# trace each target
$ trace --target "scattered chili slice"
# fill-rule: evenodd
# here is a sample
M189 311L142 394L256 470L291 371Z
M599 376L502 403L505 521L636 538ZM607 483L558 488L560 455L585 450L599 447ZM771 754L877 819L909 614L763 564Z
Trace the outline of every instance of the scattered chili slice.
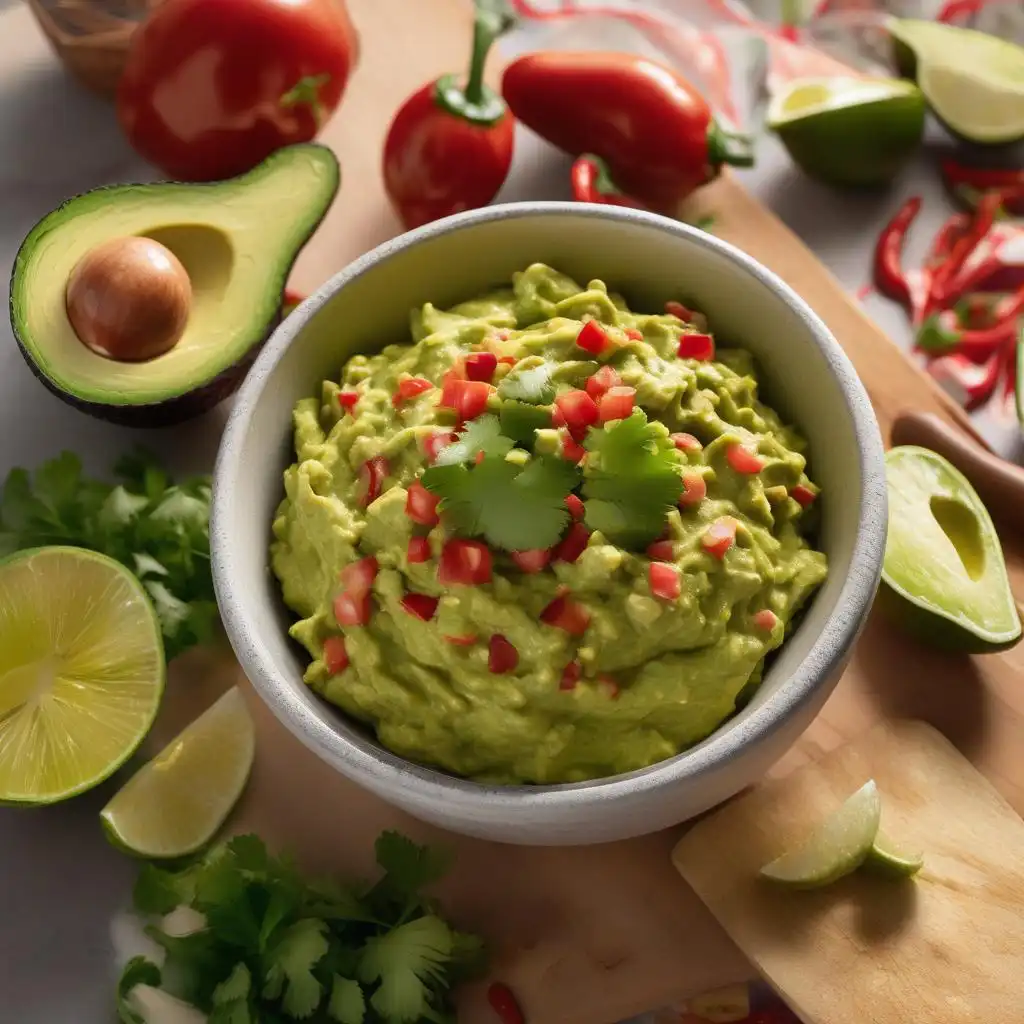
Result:
M427 562L431 556L431 549L428 537L414 536L409 539L407 550L407 561L412 564Z
M399 381L396 393L392 396L392 405L397 406L435 387L431 382L421 377L408 377Z
M574 389L556 396L555 403L556 410L561 413L566 427L575 440L579 441L589 427L597 422L599 418L599 409L593 398L584 391Z
M490 582L492 574L492 558L490 550L482 542L462 539L453 539L445 542L441 554L437 578L442 585L461 584L470 585Z
M342 626L364 625L370 620L371 606L369 592L358 593L343 591L334 598L333 605L334 616L338 624Z
M339 392L337 397L339 405L343 411L351 414L359 400L359 393L355 391L344 390Z
M651 593L657 598L667 601L674 601L678 599L681 593L681 580L679 570L675 565L659 561L650 562L648 573L648 580Z
M325 640L323 648L323 659L328 672L333 675L339 674L347 668L350 662L346 647L344 638L340 636L330 636Z
M614 368L606 365L601 367L587 379L585 387L586 391L594 400L598 400L612 388L620 386L622 382L620 377Z
M518 652L514 645L503 636L499 634L495 634L490 637L488 652L488 666L490 673L501 674L512 671L518 666L519 660Z
M683 432L673 433L669 436L678 450L686 452L691 452L701 451L703 447L701 443L694 435Z
M380 455L364 462L359 472L359 479L358 502L361 507L367 507L380 496L384 482L390 471L389 465L386 459Z
M715 353L714 339L711 335L703 333L685 333L680 336L677 355L681 358L687 358L702 361L708 361L713 360Z
M876 286L881 292L910 310L912 306L912 299L908 281L902 267L902 249L909 228L921 209L922 201L921 196L914 196L907 200L896 213L883 230L876 243L874 255L874 277Z
M707 552L717 558L722 559L735 540L737 521L729 516L724 516L715 520L707 529L702 538L702 545Z
M511 553L512 560L520 570L529 574L534 574L540 572L549 564L552 552L548 549L529 549L527 550L515 551Z
M574 601L569 595L561 595L549 603L542 612L540 617L542 622L555 627L560 628L572 635L579 636L585 632L590 620L590 615L584 606Z
M967 231L955 242L947 259L937 268L932 276L924 314L928 315L937 309L941 309L956 301L959 295L954 285L955 280L970 256L988 233L1002 207L1004 195L997 191L984 194Z
M417 479L409 485L405 509L406 515L414 522L431 528L439 522L439 516L437 508L441 498L431 492Z
M490 352L477 352L467 356L465 360L465 369L468 379L474 381L490 382L497 367L498 361L497 356Z
M575 494L570 493L565 500L565 504L574 520L582 520L585 515L585 508L582 499Z
M623 386L609 388L606 394L601 397L598 403L599 419L601 423L628 418L632 413L635 404L636 388Z
M665 303L664 309L666 314L674 316L684 322L688 322L692 319L693 315L692 311L690 310L681 303L677 301L672 300Z
M627 328L624 333L627 339L635 341L642 341L644 337L643 333L639 330L635 328Z
M464 635L444 635L443 638L446 642L456 646L471 646L477 642L478 638L477 634L466 634Z
M559 689L563 691L569 691L574 689L579 681L582 671L580 664L576 661L572 661L567 664L563 670L559 684Z
M439 598L421 593L408 593L401 600L401 604L406 612L423 621L430 621L436 612Z
M340 571L339 578L344 590L354 594L363 594L370 591L379 570L378 560L373 556L368 556L347 565Z
M590 537L591 532L582 522L576 521L571 524L565 536L555 548L554 553L554 559L574 563L586 548Z
M656 561L669 562L673 561L675 556L674 543L672 540L664 539L651 543L646 550L647 557Z
M789 489L789 495L803 507L807 508L815 501L817 494L812 489L802 484L798 484Z
M752 616L752 622L755 628L767 632L771 632L775 627L778 622L778 618L774 612L769 609L761 609Z
M682 475L684 490L678 503L681 508L690 508L700 504L707 496L707 486L704 477L698 472L689 472Z
M567 430L562 436L561 447L561 451L562 457L571 462L578 463L582 461L586 456L587 452L571 435Z
M590 354L599 355L609 346L610 340L602 325L597 320L589 320L583 324L576 338L576 345Z
M423 437L422 442L424 452L429 462L433 463L442 449L455 442L458 439L456 433L447 431L437 431Z
M734 443L727 446L726 451L726 459L730 466L735 472L745 475L757 475L764 467L764 460L747 446L739 443Z

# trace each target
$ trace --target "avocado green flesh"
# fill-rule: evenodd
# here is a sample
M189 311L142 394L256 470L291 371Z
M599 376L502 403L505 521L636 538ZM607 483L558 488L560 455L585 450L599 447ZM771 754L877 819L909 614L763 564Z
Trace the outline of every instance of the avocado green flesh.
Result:
M944 645L980 650L1009 645L1020 637L1021 625L1008 579L998 535L981 500L966 479L942 457L926 448L903 446L892 449L886 457L889 500L889 524L882 579L898 599L910 606L908 624Z
M28 360L55 389L86 403L115 406L155 405L205 386L242 359L251 347L262 342L280 314L282 291L293 260L320 220L338 190L338 167L332 152L318 145L301 145L280 150L251 172L236 179L204 185L171 183L113 186L77 196L43 219L26 238L16 260L11 289L12 325ZM192 289L191 311L183 336L169 352L146 362L125 363L99 356L80 342L66 314L65 293L70 272L87 253L106 240L127 236L149 236L174 252L188 272Z
M294 412L296 462L284 474L285 495L273 523L272 565L287 604L299 616L290 633L312 656L305 682L329 701L374 727L383 745L404 756L474 778L501 783L581 781L639 769L673 755L706 737L735 711L738 696L760 674L765 656L780 645L796 611L827 575L826 558L805 539L817 517L789 497L770 505L764 489L807 485L803 438L758 399L753 359L745 351L720 348L715 363L680 359L676 354L682 326L673 316L632 312L598 280L582 286L546 266L535 263L503 288L443 312L428 304L412 315L413 344L391 344L375 356L356 355L343 366L340 381L324 381L320 396L300 400ZM703 440L703 450L685 454L689 470L705 477L708 497L699 506L669 511L666 523L683 583L677 601L661 601L649 590L647 554L617 548L597 532L576 562L553 561L539 573L523 573L506 553L494 550L493 580L485 585L443 587L436 578L444 525L429 530L430 561L408 563L408 539L427 532L406 517L407 488L427 467L423 438L454 427L452 412L438 408L438 388L395 406L392 401L401 373L437 382L456 362L481 344L522 361L516 371L547 362L559 392L581 386L600 364L574 344L585 316L597 317L615 337L615 347L600 358L614 367L650 418ZM341 568L371 554L379 561L368 625L339 627L331 611ZM591 615L581 638L539 620L542 612L565 585ZM360 466L379 455L390 464L383 491L364 511L357 502ZM709 524L724 514L739 520L736 543L718 560L700 542ZM740 475L727 464L726 448L737 440L756 445L765 465L757 475ZM488 641L493 634L503 635L519 652L516 669L499 675L488 670ZM408 591L440 597L435 617L425 622L401 608ZM351 665L333 676L324 662L324 641L342 633ZM559 449L547 406L533 451ZM572 690L559 689L563 668L578 660L583 675ZM343 414L336 399L342 389L360 394L352 414ZM771 629L758 628L753 616L768 608L779 618ZM521 431L531 413L511 405ZM468 645L451 644L452 637L477 637ZM628 328L642 332L642 341L627 338ZM491 412L503 401L492 393Z

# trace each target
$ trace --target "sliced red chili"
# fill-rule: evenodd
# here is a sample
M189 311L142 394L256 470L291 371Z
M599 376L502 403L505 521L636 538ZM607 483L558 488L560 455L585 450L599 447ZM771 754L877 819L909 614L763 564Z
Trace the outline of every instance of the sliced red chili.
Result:
M586 456L587 452L571 435L568 431L562 434L561 447L562 457L571 462L578 463L582 461Z
M707 486L704 477L698 472L689 472L682 475L684 490L678 503L681 508L689 508L698 505L707 497Z
M804 508L809 507L815 500L817 493L806 486L801 484L797 484L789 489L789 495L800 504Z
M420 593L408 593L401 600L401 604L406 612L423 621L430 621L435 614L440 598Z
M578 661L572 661L567 664L563 670L559 684L559 689L563 691L569 691L574 689L578 683L582 673L582 669Z
M513 671L519 664L519 655L515 646L500 634L493 634L490 639L488 649L488 668L492 673L501 674Z
M574 563L586 548L590 537L591 532L582 522L576 521L571 524L565 536L554 550L554 559Z
M672 540L665 539L656 541L649 545L646 551L647 557L656 561L665 561L672 562L675 556L674 542Z
M577 346L590 354L599 355L610 345L610 339L601 324L595 320L589 320L581 327L576 339Z
M671 300L666 302L664 307L665 313L676 317L684 322L689 322L693 316L693 312L678 301Z
M732 443L726 447L726 459L730 466L735 472L746 475L755 475L763 469L765 464L763 459L747 446L739 443Z
M628 418L632 414L635 402L636 389L632 387L618 386L609 389L607 393L600 398L598 403L599 419L601 423Z
M751 620L755 628L767 632L771 632L775 627L779 619L774 612L769 609L761 609L753 615Z
M429 539L425 537L414 536L409 539L407 550L407 561L412 564L427 562L431 556L431 549Z
M575 601L569 595L561 595L549 603L542 612L540 618L544 623L564 630L572 635L580 636L585 632L590 620L590 615L584 606Z
M422 445L426 456L429 462L434 462L442 449L453 443L457 440L457 436L454 432L446 431L438 431L424 436L422 440Z
M494 353L484 351L471 354L466 357L465 364L466 376L473 381L491 382L499 360Z
M599 418L598 406L591 396L584 391L574 389L558 395L555 400L555 407L562 415L565 425L576 440L580 440L587 428L596 423Z
M356 593L348 591L343 591L334 598L333 605L334 616L339 625L344 626L365 625L369 620L371 612L371 604L369 592Z
M694 435L683 432L679 432L670 434L670 438L678 450L686 452L702 450L702 444Z
M582 520L585 515L585 509L583 501L576 494L569 494L565 500L565 504L574 520Z
M421 525L432 527L439 522L439 515L437 510L440 498L427 489L418 479L409 484L405 509L406 514L412 521Z
M328 672L333 675L339 674L347 668L350 662L346 647L344 638L340 636L330 636L325 640L323 648L323 659Z
M358 502L362 507L366 507L378 498L382 492L383 484L391 470L387 460L381 456L376 456L364 462L359 472Z
M462 539L447 540L442 549L438 572L439 582L443 585L462 584L467 585L489 583L492 575L492 558L490 550L482 542Z
M512 560L521 571L532 574L542 571L550 561L552 554L551 549L530 549L526 550L516 551L511 553Z
M587 379L585 387L587 394L596 401L613 387L619 387L622 383L621 378L614 368L606 365L601 367Z
M338 403L344 412L352 413L360 397L358 392L345 390L338 393Z
M706 551L717 558L722 559L735 540L737 522L733 517L725 516L717 519L708 527L702 538L702 545Z
M903 305L909 310L913 305L908 281L902 267L902 249L908 230L921 209L922 201L919 195L907 200L895 214L880 234L876 243L874 255L874 275L876 287L884 294Z
M685 333L680 336L677 353L679 357L704 361L710 361L714 359L715 353L715 348L713 336L702 333Z
M392 398L392 404L396 407L404 402L412 399L421 394L434 388L431 382L421 377L408 377L399 381L396 391Z

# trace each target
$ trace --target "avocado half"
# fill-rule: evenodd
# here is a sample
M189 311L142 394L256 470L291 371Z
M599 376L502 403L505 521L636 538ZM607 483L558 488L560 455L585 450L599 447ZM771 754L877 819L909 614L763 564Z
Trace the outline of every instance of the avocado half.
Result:
M25 360L47 388L69 404L103 419L132 426L160 426L178 422L208 410L235 391L261 347L281 318L282 294L294 260L317 227L338 191L340 175L337 159L328 148L314 143L282 148L250 172L236 178L207 184L161 183L108 186L76 196L43 218L29 233L16 256L11 283L10 308L13 331ZM192 304L185 332L172 350L153 359L135 363L112 360L94 353L79 340L66 313L65 292L69 275L83 257L102 242L125 236L145 236L171 249L186 270L192 286Z

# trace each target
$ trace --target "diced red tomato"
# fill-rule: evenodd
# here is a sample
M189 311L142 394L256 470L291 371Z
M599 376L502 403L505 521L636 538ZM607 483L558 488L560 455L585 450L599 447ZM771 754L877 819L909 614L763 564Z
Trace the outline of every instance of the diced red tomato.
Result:
M419 480L415 480L409 485L405 510L406 514L413 522L426 526L435 526L439 521L439 515L436 509L441 499L426 488Z
M597 355L604 351L610 343L610 339L601 324L595 320L588 320L581 328L577 336L576 343L578 347L591 354Z
M769 609L761 609L752 616L752 622L755 627L766 632L771 632L776 626L778 619L774 612Z
M684 490L678 503L681 508L689 508L700 504L705 498L707 494L707 484L700 472L689 472L682 475Z
M488 583L492 578L492 558L490 550L482 542L462 539L453 539L446 542L442 549L438 573L439 582L444 585L459 584L469 585Z
M672 561L674 558L674 544L672 540L665 539L656 541L649 545L646 551L648 558L657 561Z
M408 593L401 600L402 606L406 612L424 621L429 621L434 616L440 598L420 593Z
M520 361L516 357L509 355L499 357L498 362L513 367Z
M565 500L565 504L574 520L582 520L585 515L585 509L583 501L576 494L569 494Z
M805 508L811 505L816 499L816 493L806 486L801 484L798 484L789 489L789 493L801 506Z
M422 440L424 452L429 462L433 463L442 449L453 443L457 440L457 433L446 431L438 431L431 434L425 435Z
M329 673L335 675L345 670L350 665L344 638L340 636L330 636L325 640L323 650L323 659Z
M637 341L643 340L643 334L640 330L633 328L627 328L624 333L627 339Z
M693 315L691 311L681 303L673 300L665 303L664 309L666 314L675 316L679 319L685 322L689 322Z
M407 550L407 560L410 564L427 562L431 556L431 549L428 537L414 536L409 539Z
M530 574L537 573L543 570L550 561L552 553L549 549L529 549L511 552L511 558L520 570Z
M495 332L496 337L501 341L507 341L511 335L511 331L508 329L497 329Z
M676 566L665 562L656 561L650 563L648 573L650 590L655 597L667 601L674 601L681 595L681 582L679 570Z
M611 388L620 386L622 382L620 377L616 370L610 366L605 365L601 367L587 379L585 387L587 392L595 401L608 392Z
M555 400L556 409L562 413L565 425L576 440L580 440L588 427L597 422L599 417L598 406L591 396L584 391L574 389L558 395Z
M485 411L492 386L486 382L473 380L449 380L444 386L441 399L441 405L455 410L461 422L475 418Z
M397 406L435 387L431 382L421 377L407 377L399 381L397 389L392 398L392 405Z
M737 521L728 515L717 519L708 527L702 539L703 548L715 557L722 559L735 540Z
M764 461L757 453L747 446L739 443L734 443L727 446L726 451L726 459L730 466L735 472L746 475L754 475L764 468Z
M566 426L565 418L561 410L555 405L552 410L552 425L556 428L562 428Z
M574 563L586 548L590 537L591 531L581 522L575 521L570 526L562 541L557 545L554 551L554 559Z
M561 448L562 457L571 462L578 463L582 461L586 456L587 452L567 431L562 435Z
M599 683L610 699L617 699L620 694L620 688L616 680L608 674L601 674L598 678Z
M358 392L345 390L338 393L338 402L343 411L351 414L360 397Z
M635 387L617 386L609 389L607 393L600 398L598 405L600 422L604 423L610 421L624 419L630 416L634 407L636 392Z
M683 432L670 434L670 438L673 442L678 450L686 452L702 450L702 444L696 437L691 434Z
M371 603L368 590L360 593L346 590L337 595L333 602L333 608L335 619L339 625L344 626L364 625L369 621L371 610Z
M465 361L466 375L469 380L476 381L490 382L496 369L498 361L497 357L494 353L485 351L471 354L467 356Z
M491 672L497 674L505 673L513 670L518 666L519 660L518 652L514 645L503 636L499 634L495 634L490 637L488 655L488 667Z
M358 502L363 507L367 507L380 496L384 482L390 471L389 465L386 459L380 455L364 462L359 472L359 481Z
M586 608L567 595L563 595L556 598L548 604L542 612L540 618L545 623L564 630L572 635L578 636L584 633L590 621L590 615Z
M476 643L478 639L477 634L467 634L465 635L446 635L442 638L447 642L456 646L470 646Z
M681 358L686 358L704 361L709 361L713 359L715 354L715 348L714 341L711 335L700 333L686 333L680 336L677 355Z
M563 670L559 685L559 690L568 691L575 688L580 678L582 670L580 664L576 661L572 661L567 664Z
M339 574L340 581L344 590L349 593L357 595L368 593L372 586L379 569L378 560L373 556L368 556L344 567Z

